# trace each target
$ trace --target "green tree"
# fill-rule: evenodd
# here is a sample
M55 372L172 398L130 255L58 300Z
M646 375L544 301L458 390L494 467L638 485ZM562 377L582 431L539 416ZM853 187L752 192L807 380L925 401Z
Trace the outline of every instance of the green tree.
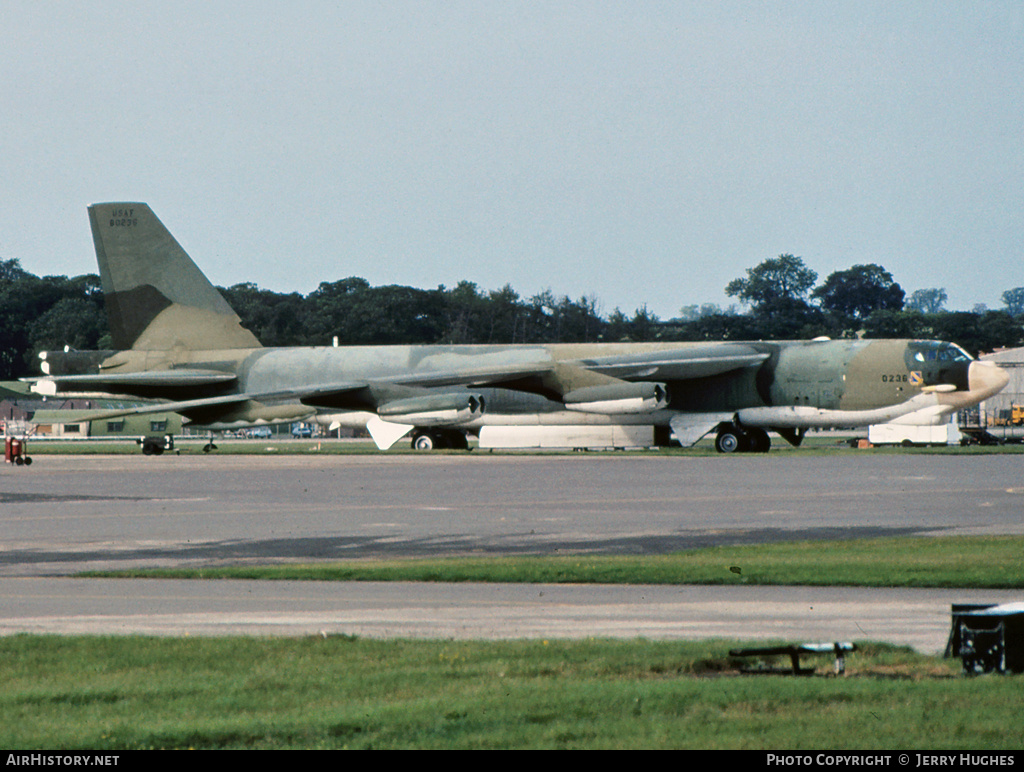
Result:
M349 342L362 345L385 344L430 344L439 342L445 333L444 302L442 293L437 290L425 290L399 285L387 285L372 288L356 294L351 305L348 318Z
M600 338L604 330L604 323L597 311L598 301L592 296L583 296L574 301L567 296L562 296L557 309L560 319L560 330L559 341L564 342L593 342Z
M268 347L302 345L307 344L306 335L300 316L304 298L298 293L285 294L263 289L252 283L242 283L220 290L229 304L239 316L243 326L251 331L263 345ZM309 342L324 344L323 339Z
M72 349L85 350L93 350L99 348L99 340L107 330L106 316L98 304L86 298L69 296L59 300L38 317L30 322L27 327L27 334L29 345L26 353L31 359L38 351L63 349L66 345Z
M604 339L609 342L620 342L629 340L630 326L630 320L617 306L609 316L606 325L604 335Z
M707 314L685 324L680 332L679 339L697 341L742 340L749 340L765 338L763 328L759 320L750 315L729 313L719 313L717 314Z
M930 337L931 332L924 315L920 311L912 310L896 311L884 309L873 311L863 322L864 336L868 338L921 338Z
M919 311L926 314L940 313L944 310L944 306L948 298L947 294L944 288L929 288L923 289L915 290L905 304L906 309Z
M1018 346L1022 338L1022 327L1007 311L988 311L982 314L967 312L946 312L933 315L930 320L935 338L956 342L974 356L991 352L997 348Z
M555 296L550 288L531 297L527 305L526 342L547 343L559 342L561 333L561 325L560 302Z
M486 339L480 342L489 343L511 344L525 341L525 310L519 295L514 290L509 283L499 290L489 292L487 297L488 305L487 317L489 325Z
M802 259L789 254L784 254L776 258L766 260L754 268L747 271L747 277L733 280L726 288L726 293L752 305L752 314L759 332L758 337L771 339L803 338L826 334L829 330L822 312L808 303L807 295L817 278L817 274L803 263Z
M18 260L0 261L0 379L12 379L25 374L24 354L27 347L26 322L29 309L22 289L36 278L21 268Z
M339 338L339 343L354 343L359 336L358 323L354 316L354 308L360 296L369 291L370 286L368 281L360 277L350 277L334 282L322 282L317 289L307 295L301 307L300 319L306 340L305 345L329 345L335 335Z
M455 288L448 290L443 287L439 288L444 298L444 308L445 328L442 339L451 344L466 344L479 342L489 326L487 316L487 299L482 296L476 283L468 281L460 281Z
M725 289L727 296L737 297L744 302L752 305L755 311L775 305L780 305L777 301L803 301L817 278L817 274L805 265L802 259L789 254L782 254L777 258L767 259L754 268L748 269L746 278L737 278L730 282Z
M629 324L629 336L632 341L640 342L657 340L659 336L659 327L660 321L658 316L649 311L645 305L636 310Z
M608 342L635 342L652 341L660 339L662 334L662 327L658 316L649 311L645 305L635 310L633 316L629 317L617 306L602 325L601 338Z
M1003 292L1002 297L1003 302L1007 308L1007 311L1013 316L1019 316L1024 315L1024 287L1018 287Z
M63 276L38 277L22 269L17 260L0 261L0 379L11 379L39 372L36 354L40 349L62 348L66 345L78 348L95 348L107 329L106 317L102 312L103 299L99 277L91 274L70 278Z
M822 285L813 290L811 297L819 300L822 309L847 319L859 321L864 319L876 310L898 311L903 308L905 292L893 279L892 275L878 264L854 265L847 270L833 272Z

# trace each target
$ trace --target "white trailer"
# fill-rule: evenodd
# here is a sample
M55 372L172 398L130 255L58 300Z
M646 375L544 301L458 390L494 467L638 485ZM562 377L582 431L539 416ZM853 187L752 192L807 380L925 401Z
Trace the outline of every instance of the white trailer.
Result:
M934 426L928 426L886 423L869 426L868 435L869 442L874 445L952 445L961 443L962 435L957 425L953 422Z
M651 447L655 444L653 427L648 425L602 425L528 426L483 426L479 431L479 448L552 448L597 449L633 448Z

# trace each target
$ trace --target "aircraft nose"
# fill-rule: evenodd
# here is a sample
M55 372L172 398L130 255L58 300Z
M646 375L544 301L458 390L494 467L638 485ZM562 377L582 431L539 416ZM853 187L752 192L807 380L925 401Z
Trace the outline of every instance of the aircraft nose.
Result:
M977 400L983 400L1001 391L1009 383L1009 375L1007 371L992 362L979 360L971 361L968 373L969 392L976 395Z

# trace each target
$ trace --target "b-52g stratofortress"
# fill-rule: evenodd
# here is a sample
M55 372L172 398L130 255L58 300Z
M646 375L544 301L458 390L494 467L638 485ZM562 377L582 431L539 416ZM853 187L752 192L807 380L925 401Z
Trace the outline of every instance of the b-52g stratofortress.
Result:
M537 345L449 345L267 348L262 346L145 203L104 203L88 207L115 351L43 351L43 375L33 388L44 393L98 392L165 401L95 416L175 411L193 424L215 430L306 420L366 427L382 450L411 433L414 447L467 447L467 435L498 427L603 426L648 427L653 444L668 444L672 436L685 447L712 433L720 452L767 452L771 430L797 445L809 428L860 427L889 421L939 425L953 412L980 402L1005 387L1008 375L994 364L974 360L954 343L926 340L819 340L786 342L620 343Z

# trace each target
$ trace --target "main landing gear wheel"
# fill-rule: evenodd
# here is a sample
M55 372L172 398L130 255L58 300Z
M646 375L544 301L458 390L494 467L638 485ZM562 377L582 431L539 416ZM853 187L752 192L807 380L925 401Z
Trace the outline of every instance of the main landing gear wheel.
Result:
M741 452L744 444L744 436L735 426L730 426L721 429L716 437L715 444L716 451L720 453L728 453Z
M420 451L429 451L434 449L437 445L435 437L429 433L425 432L415 434L412 440L412 449Z
M726 424L721 426L715 440L715 449L721 453L752 452L765 453L770 450L771 443L769 435L764 429L756 428L745 430L733 424Z
M463 431L436 429L434 430L417 430L413 436L411 446L414 450L425 451L440 449L469 450L468 438Z
M748 452L762 453L766 453L770 451L771 441L767 431L759 428L748 430L747 434L749 443Z

